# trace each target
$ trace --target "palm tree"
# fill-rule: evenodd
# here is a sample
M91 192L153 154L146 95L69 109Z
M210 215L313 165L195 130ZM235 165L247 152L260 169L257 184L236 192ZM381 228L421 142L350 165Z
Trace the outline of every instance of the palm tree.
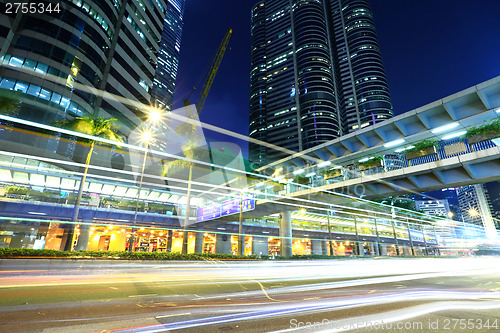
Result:
M163 176L165 177L168 173L172 174L188 168L188 178L186 200L186 210L184 222L184 228L182 253L187 253L187 248L188 234L187 229L189 224L191 193L191 185L193 168L194 164L193 160L197 157L198 153L197 148L199 147L201 139L200 135L197 130L198 128L196 124L191 122L185 122L175 128L175 132L178 136L185 137L185 142L181 147L183 154L187 160L181 159L171 161L163 164ZM186 109L187 118L194 120L198 117L195 114L196 109Z
M72 120L66 121L57 121L56 126L64 128L73 131L118 142L123 142L123 138L116 134L113 124L117 120L116 118L106 119L88 114L87 114L82 117L78 117ZM69 227L68 239L63 250L72 251L72 240L74 232L75 222L77 222L84 185L88 171L88 166L90 165L90 161L96 141L93 139L80 139L79 141L84 142L89 145L89 150L86 157L85 166L81 179L79 188L72 219L73 225L72 223Z

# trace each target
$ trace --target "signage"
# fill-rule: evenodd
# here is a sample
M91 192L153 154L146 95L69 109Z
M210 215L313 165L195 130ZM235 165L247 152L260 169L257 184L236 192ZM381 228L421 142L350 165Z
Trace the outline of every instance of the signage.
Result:
M197 213L197 217L196 221L199 222L205 221L235 214L239 214L240 210L240 200L242 205L242 212L250 211L255 209L255 196L252 192L248 194L244 194L240 199L240 197L227 200L220 203L215 203L208 206L202 207L198 209Z
M197 216L196 221L198 222L205 221L221 217L221 205L217 203L208 206L202 207L197 210Z

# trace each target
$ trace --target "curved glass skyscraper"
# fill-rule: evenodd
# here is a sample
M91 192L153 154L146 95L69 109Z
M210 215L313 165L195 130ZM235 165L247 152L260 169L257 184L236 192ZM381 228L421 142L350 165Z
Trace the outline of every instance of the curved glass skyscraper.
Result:
M157 83L156 95L168 104L172 98L167 94L173 92L178 62L184 5L184 0L68 0L64 1L52 1L52 10L32 14L12 11L0 14L0 88L21 92L21 103L19 117L47 124L80 116L85 112L99 115L105 118L114 117L119 120L121 134L125 137L143 120L142 110L133 106L134 102L151 104L153 84ZM110 93L119 98L103 97L102 91Z
M250 78L250 137L295 151L300 151L386 119L392 116L392 109L379 48L368 0L264 0L256 4L252 11L252 60ZM250 161L262 165L286 155L279 151L250 143Z

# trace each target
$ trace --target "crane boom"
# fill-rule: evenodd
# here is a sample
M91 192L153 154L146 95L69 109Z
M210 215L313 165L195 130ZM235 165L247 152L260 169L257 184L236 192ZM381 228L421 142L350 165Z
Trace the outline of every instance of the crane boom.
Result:
M201 92L197 100L196 105L198 113L199 115L203 107L206 99L214 80L220 65L229 43L230 38L232 34L232 29L229 29L225 35L212 61L209 72L205 81ZM185 105L189 105L189 103L186 99L184 102Z

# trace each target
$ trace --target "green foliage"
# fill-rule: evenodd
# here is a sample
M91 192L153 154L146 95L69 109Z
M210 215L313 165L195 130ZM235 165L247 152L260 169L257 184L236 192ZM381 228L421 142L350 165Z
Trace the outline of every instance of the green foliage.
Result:
M294 183L305 185L305 184L309 184L309 178L302 175L297 175L293 180Z
M200 254L198 253L184 254L168 252L138 252L116 251L68 251L48 250L44 249L40 250L28 249L22 249L0 248L0 258L39 257L65 258L69 257L76 258L101 258L112 259L135 260L206 260L210 259L229 260L239 260L237 259L254 260L259 259L259 255L242 256L227 254Z
M8 194L19 195L24 195L28 194L28 189L23 187L13 186L12 186L8 188L7 191Z
M67 129L72 131L77 132L110 140L118 142L124 142L122 137L116 134L115 130L114 125L117 120L116 118L105 119L100 117L91 115L86 113L83 117L77 117L73 120L59 121L55 122L55 126ZM95 140L83 139L79 139L79 141L86 142L92 142Z
M342 172L341 171L340 169L326 169L321 172L321 174L325 177L329 177Z
M465 138L469 138L477 134L491 135L500 135L500 119L499 119L492 121L488 122L483 125L477 127L473 127L469 128L464 136Z
M372 201L381 203L387 205L405 209L415 211L415 212L419 212L420 211L416 210L414 201L409 198L399 197L394 197L390 197L375 199L372 200Z
M426 139L419 142L413 144L414 148L406 150L405 153L415 152L418 151L431 147L437 146L440 141L439 140L431 139Z
M365 165L378 164L379 161L383 160L383 156L378 155L376 156L372 156L366 161L362 162L358 162L358 165Z
M17 111L20 102L20 98L21 92L19 91L14 91L16 92L6 89L0 89L0 113L2 114L14 116Z

